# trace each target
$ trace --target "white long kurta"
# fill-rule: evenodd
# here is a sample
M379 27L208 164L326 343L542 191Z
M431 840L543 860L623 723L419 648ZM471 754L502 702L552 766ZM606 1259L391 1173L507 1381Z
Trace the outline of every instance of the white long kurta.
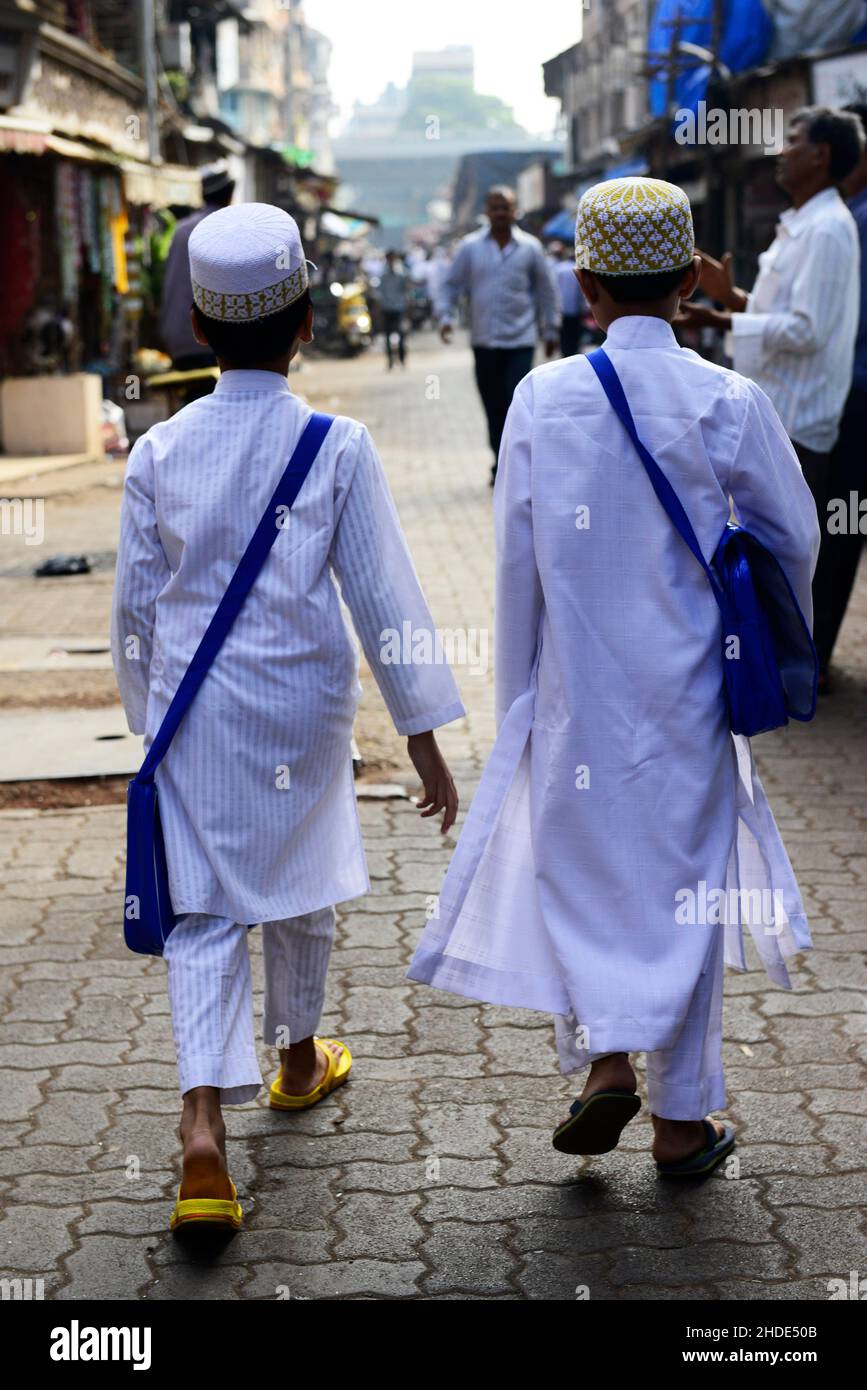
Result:
M745 914L767 969L775 981L788 985L784 957L811 944L801 898L746 742L729 734L722 692L720 617L706 577L672 525L588 362L577 356L537 368L518 386L506 424L495 496L497 555L496 622L497 741L466 820L438 901L410 968L410 978L488 1002L550 1011L567 1021L558 1031L562 1066L569 1071L595 1053L671 1047L710 955L716 909L691 926L676 920L683 890L692 891L701 917L702 892L725 894L727 963L745 969L740 913L728 907L742 889L762 889L784 909L770 925L753 906ZM613 323L606 345L629 400L640 433L684 504L706 557L712 556L734 502L740 520L774 550L810 620L810 583L819 541L816 510L795 454L769 401L753 384L679 346L669 324L654 318L626 317Z
M357 650L340 605L341 593L398 732L408 734L437 727L465 713L447 664L386 664L380 659L387 630L435 631L379 460L365 426L340 416L333 423L288 519L156 775L174 912L208 913L248 924L294 917L361 895L369 886L351 775L351 732L359 691ZM277 373L244 370L223 373L214 392L148 432L131 452L126 475L112 621L114 665L130 726L150 743L311 413Z

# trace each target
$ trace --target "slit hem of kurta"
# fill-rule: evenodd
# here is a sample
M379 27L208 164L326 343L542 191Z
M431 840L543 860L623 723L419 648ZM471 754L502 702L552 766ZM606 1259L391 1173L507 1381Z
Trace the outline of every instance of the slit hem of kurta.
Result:
M533 976L523 971L503 971L462 958L418 948L405 978L439 989L491 1004L557 1014L569 1014L571 1004L561 982L553 977Z

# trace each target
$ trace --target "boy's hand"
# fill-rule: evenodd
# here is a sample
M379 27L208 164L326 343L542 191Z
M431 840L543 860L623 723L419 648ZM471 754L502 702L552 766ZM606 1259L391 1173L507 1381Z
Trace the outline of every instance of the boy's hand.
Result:
M448 767L439 749L432 731L408 736L406 749L424 787L424 798L417 803L422 817L427 818L444 811L441 829L443 835L454 824L459 804L457 791Z

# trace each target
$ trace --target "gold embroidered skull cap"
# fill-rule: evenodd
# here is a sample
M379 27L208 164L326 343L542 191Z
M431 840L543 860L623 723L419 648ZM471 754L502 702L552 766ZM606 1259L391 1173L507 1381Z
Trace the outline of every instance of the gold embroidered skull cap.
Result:
M194 229L189 239L189 257L194 304L208 317L223 321L250 322L278 312L297 300L308 287L308 271L298 226L289 214L276 206L260 203L242 203L209 213Z
M578 204L575 238L575 267L602 274L631 275L655 273L684 268L690 264L695 252L694 226L689 199L682 189L668 182L646 177L623 177L598 183L585 192Z

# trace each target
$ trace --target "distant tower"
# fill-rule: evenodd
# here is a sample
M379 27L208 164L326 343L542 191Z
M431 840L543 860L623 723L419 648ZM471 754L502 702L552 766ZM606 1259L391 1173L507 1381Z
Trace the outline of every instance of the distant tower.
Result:
M450 45L442 49L427 51L418 51L413 54L410 82L420 76L452 77L465 78L474 89L474 51L471 45Z

